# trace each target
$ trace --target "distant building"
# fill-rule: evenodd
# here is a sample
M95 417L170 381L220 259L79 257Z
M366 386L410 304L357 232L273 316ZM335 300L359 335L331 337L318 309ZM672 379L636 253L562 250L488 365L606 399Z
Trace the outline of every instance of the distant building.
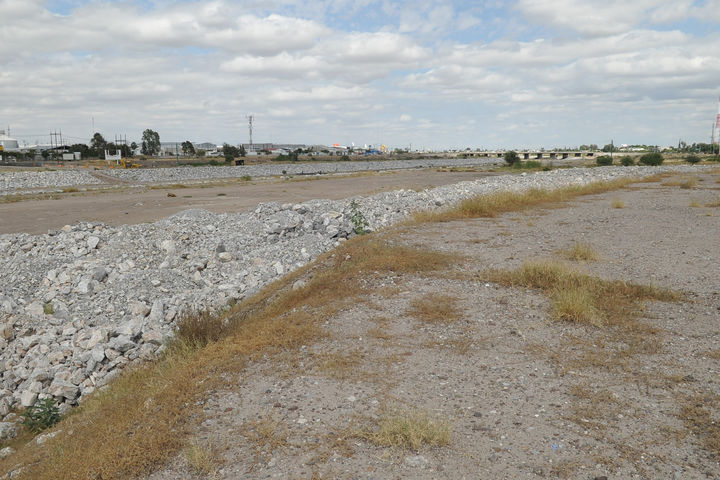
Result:
M2 146L4 151L14 151L19 150L19 146L18 141L6 135L6 133L4 130L0 130L0 146Z

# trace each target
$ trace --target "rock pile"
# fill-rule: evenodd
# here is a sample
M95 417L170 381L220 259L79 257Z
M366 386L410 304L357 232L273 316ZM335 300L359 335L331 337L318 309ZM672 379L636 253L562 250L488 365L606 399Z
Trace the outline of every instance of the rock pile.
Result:
M0 271L4 272L0 288L0 420L0 439L15 435L15 410L32 405L39 398L55 398L65 411L114 377L125 365L152 357L162 349L183 312L219 308L253 294L273 280L305 264L354 234L353 214L359 209L372 231L388 226L417 210L437 208L477 194L503 190L558 187L629 176L639 177L663 170L698 170L698 166L571 169L520 175L497 176L421 191L400 190L355 199L357 207L351 207L350 201L313 200L300 204L261 204L253 211L240 214L215 214L202 210L188 210L154 223L114 227L99 223L81 223L42 235L13 234L0 236Z

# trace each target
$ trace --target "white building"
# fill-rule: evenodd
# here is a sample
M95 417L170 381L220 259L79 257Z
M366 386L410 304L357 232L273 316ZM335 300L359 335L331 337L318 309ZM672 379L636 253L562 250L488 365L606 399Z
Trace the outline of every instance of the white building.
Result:
M4 151L15 151L19 150L19 146L18 141L14 139L7 136L4 130L0 130L0 146L2 146Z

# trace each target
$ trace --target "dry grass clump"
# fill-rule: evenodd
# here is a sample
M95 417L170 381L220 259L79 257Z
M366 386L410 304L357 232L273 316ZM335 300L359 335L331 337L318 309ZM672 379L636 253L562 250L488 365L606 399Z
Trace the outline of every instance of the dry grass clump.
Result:
M692 208L698 208L702 207L702 204L697 200L694 199L690 201L688 206Z
M0 460L0 471L9 471L16 464L27 465L19 479L43 480L60 478L67 480L98 478L106 480L144 477L186 447L186 436L202 418L198 400L223 382L223 374L239 372L249 359L261 354L294 350L303 345L309 345L326 335L321 326L325 320L376 287L375 283L366 279L378 274L437 271L446 268L460 258L452 255L395 245L376 237L358 237L306 267L268 286L259 293L218 316L206 312L189 316L180 322L180 336L169 347L163 357L154 362L127 370L106 389L89 398L57 427L63 431L41 448L29 444L19 447L13 456ZM293 283L301 277L309 279L305 288L292 290Z
M620 209L625 208L625 204L623 200L619 199L613 199L611 203L611 207L616 209Z
M458 206L451 209L439 212L421 212L414 215L413 222L418 223L433 221L448 221L471 218L491 218L507 212L524 210L542 205L555 204L569 201L581 195L597 194L619 189L638 181L630 179L619 179L608 182L595 182L581 186L571 186L553 190L533 189L522 192L501 192L478 196L462 201Z
M445 446L449 444L451 431L450 422L446 419L433 419L426 410L410 409L386 413L379 419L377 429L370 431L362 431L357 434L358 437L369 441L377 446L392 447L417 451L423 446Z
M206 476L214 473L217 469L219 461L217 453L212 448L193 442L183 450L183 454L191 471L197 475L201 475Z
M458 305L458 298L447 295L433 293L413 301L407 314L416 318L421 321L429 323L449 323L455 321L461 317L462 313Z
M337 380L357 380L361 379L360 368L365 355L362 351L356 350L345 353L343 352L322 353L317 356L317 368L321 373L330 378Z
M705 206L708 207L720 207L720 195L717 199L711 202L706 203Z
M720 457L720 418L714 417L711 409L719 404L720 400L720 396L713 394L697 394L692 397L687 398L680 401L680 411L679 416L687 429L694 433L698 438L706 451L714 458Z
M666 186L678 186L683 189L690 189L696 186L697 182L697 178L680 178L682 179L669 180L662 183L661 185Z
M289 443L287 439L289 433L287 427L282 421L275 418L269 411L263 418L246 422L243 426L240 433L248 440L253 447L258 458L263 454L267 457L272 456L272 453L279 448L286 447Z
M515 271L503 270L488 270L484 275L487 280L507 286L532 288L541 290L550 296L553 303L553 315L555 319L598 326L604 325L627 326L639 307L638 303L647 300L676 301L682 298L680 294L668 290L618 281L610 281L577 272L562 262L546 260L526 262L522 267Z
M596 261L600 260L600 256L590 244L582 242L575 242L571 248L560 252L567 259L575 261Z

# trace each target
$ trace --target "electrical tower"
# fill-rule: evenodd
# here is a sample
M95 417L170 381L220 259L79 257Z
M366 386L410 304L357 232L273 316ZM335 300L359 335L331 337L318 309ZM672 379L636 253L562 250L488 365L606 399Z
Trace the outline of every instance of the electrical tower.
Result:
M253 140L252 140L254 115L249 115L245 117L248 119L249 136L249 140L250 150L252 150Z

